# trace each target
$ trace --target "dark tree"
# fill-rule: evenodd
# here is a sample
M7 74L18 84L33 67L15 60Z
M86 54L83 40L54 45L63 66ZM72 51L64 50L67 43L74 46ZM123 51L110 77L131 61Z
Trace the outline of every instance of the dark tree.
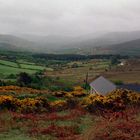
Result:
M111 59L111 64L114 65L121 63L120 62L118 57L117 56L113 56Z
M4 81L0 80L0 86L6 86L6 83Z
M25 72L23 72L19 74L17 81L20 86L27 86L31 84L32 80L31 76L27 73Z

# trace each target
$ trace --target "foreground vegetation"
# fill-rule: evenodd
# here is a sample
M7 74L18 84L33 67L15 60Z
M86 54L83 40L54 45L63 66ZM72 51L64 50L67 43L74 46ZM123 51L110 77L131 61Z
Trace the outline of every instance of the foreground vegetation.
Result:
M133 107L131 106L123 111L119 112L106 111L98 121L85 133L83 139L81 140L139 140L140 138L140 111L139 106L137 107Z
M83 88L79 87L74 87L74 90L70 92L58 91L38 90L24 87L10 86L0 88L0 124L0 139L4 140L15 139L27 139L31 140L35 139L42 140L53 140L57 139L62 140L74 140L72 139L81 140L91 139L94 140L112 140L116 139L129 140L138 140L139 138L140 122L139 118L140 112L139 108L140 102L140 94L132 91L126 90L117 90L110 93L106 96L96 95L92 94L90 96Z

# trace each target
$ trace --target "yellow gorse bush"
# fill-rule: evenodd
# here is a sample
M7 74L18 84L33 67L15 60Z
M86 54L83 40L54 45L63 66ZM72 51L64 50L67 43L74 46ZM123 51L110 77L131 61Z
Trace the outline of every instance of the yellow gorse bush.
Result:
M103 105L112 103L116 104L114 103L118 104L116 103L120 104L120 103L124 104L139 103L140 103L140 94L137 93L129 90L125 90L119 89L117 90L116 90L110 93L106 96L104 96L96 94L91 94L87 96L81 101L81 105L87 106L98 102L99 103L101 103Z
M30 110L31 111L42 105L43 105L43 101L41 99L37 98L33 99L34 98L26 98L21 100L16 98L12 96L8 96L2 95L0 97L0 109L5 108L13 110L28 111Z
M75 86L74 89L74 91L83 91L84 89L80 86Z
M65 92L65 93L64 97L70 97L68 98L75 99L78 101L78 106L79 104L83 107L87 107L91 105L93 106L108 107L115 106L113 107L121 106L129 104L140 104L140 94L137 93L129 90L125 90L119 89L112 92L105 96L100 95L96 94L90 94L86 95L86 94L82 88L78 87L76 87L74 91L70 92ZM19 110L36 110L36 109L40 110L42 106L43 107L48 108L46 107L59 108L65 108L67 107L69 102L68 102L67 98L65 99L67 100L59 100L48 102L47 97L40 97L30 98L28 97L23 99L19 99L13 96L7 95L0 95L0 109L5 108ZM9 88L9 86L4 89L5 90L16 88L18 89L20 87L10 86ZM85 95L85 97L79 98L74 98L77 96L82 96L80 95ZM0 87L0 90L2 90L2 87Z
M80 86L76 86L75 88L74 86L74 91L68 92L66 93L65 97L70 97L81 96L85 96L86 94L85 90Z
M66 106L67 102L64 100L59 100L52 102L49 104L53 107L61 107Z
M0 104L1 104L8 101L13 101L14 98L12 96L8 96L4 95L2 96L0 96Z
M24 105L27 106L34 106L41 101L38 100L29 98L25 98L27 99L20 100L20 104L24 106Z
M25 87L11 86L4 86L0 87L0 93L6 93L15 92L17 94L25 93L34 94L38 94L42 93L45 94L43 93L47 94L48 92L48 90L39 90Z
M86 95L86 91L80 86L77 86L73 88L74 90L70 92L62 91L53 92L52 95L56 96L57 97L64 97L71 98L77 96L77 97L84 96Z
M107 98L97 94L91 94L86 97L81 101L81 105L88 106L86 105L94 104L96 102L105 102L102 100L105 100Z

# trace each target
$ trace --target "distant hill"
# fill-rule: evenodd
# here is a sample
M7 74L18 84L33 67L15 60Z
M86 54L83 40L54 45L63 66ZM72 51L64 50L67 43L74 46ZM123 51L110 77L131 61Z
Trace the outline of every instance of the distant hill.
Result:
M134 31L132 32L115 32L107 33L103 35L97 37L97 35L92 34L84 35L77 37L66 36L60 35L50 35L46 36L34 35L19 35L20 37L15 36L11 35L0 35L0 50L7 50L9 49L15 51L29 51L33 52L54 53L65 53L71 54L69 53L82 54L103 54L114 53L114 54L118 53L122 53L134 55L138 55L139 49L140 31Z
M135 40L140 38L140 31L134 31L130 32L118 32L104 33L103 35L91 34L83 35L76 37L67 36L61 35L49 35L45 36L37 35L19 35L20 37L35 43L39 45L40 47L39 51L46 51L46 50L51 53L71 53L88 54L86 53L91 52L92 48L96 50L96 48L109 46L111 45L118 44L129 41ZM103 52L104 54L104 51Z
M5 44L9 44L9 49L12 49L14 51L20 51L18 50L25 51L42 52L48 52L53 51L57 49L63 48L66 45L73 42L73 40L77 40L75 38L64 36L54 36L56 35L48 36L31 35L18 35L21 37L19 37L12 35L0 35L0 43L4 44L0 47L1 50L3 48L4 51L4 46L6 47L6 51L8 49L8 45ZM14 47L11 47L12 46Z
M76 44L71 44L71 48L73 48L72 50L76 51L75 52L75 53L86 54L104 54L113 53L115 54L122 53L134 55L139 55L140 49L139 41L140 37L140 31L134 31L132 32L116 32L108 33L102 36L96 38L84 40L80 42L74 43ZM69 53L71 51L69 50L71 49L67 49L66 50L67 46L64 50L65 53ZM68 48L70 48L69 46Z
M140 39L138 39L136 40L130 41L114 45L111 45L105 48L108 50L109 53L117 54L116 53L120 54L129 55L139 55L140 57Z
M68 44L68 48L70 48L70 46L74 48L83 48L88 47L86 48L95 47L104 47L110 45L117 44L129 41L135 40L140 38L140 31L135 31L131 32L115 32L107 33L98 37L94 37L94 36L92 33L90 37L90 35L86 35L89 37L84 37L87 39L82 38L81 40L80 36L77 41L78 42L73 43L73 42L70 44Z
M22 38L11 35L0 35L0 49L4 50L17 51L35 51L37 47L37 44L33 42L23 39Z
M50 49L48 50L52 49L50 50L59 49L65 48L65 46L69 47L71 48L71 44L70 47L69 44L78 42L78 41L77 37L66 36L60 35L47 35L45 36L41 35L43 36L39 35L26 35L22 34L24 35L19 35L20 37L35 43L39 44L42 50L45 49Z
M102 36L97 38L94 40L95 46L103 46L115 44L119 44L125 42L134 40L139 39L140 39L140 31L133 31L131 32L114 32L108 33Z
M17 47L13 45L6 43L0 43L0 50L3 51L8 51L15 50L19 51L21 50Z
M117 54L126 55L130 55L134 56L135 55L140 56L140 39L136 39L138 40L129 41L117 44L99 47L90 47L84 48L79 51L78 50L77 48L77 52L81 52L83 54L88 54L92 55L97 54Z

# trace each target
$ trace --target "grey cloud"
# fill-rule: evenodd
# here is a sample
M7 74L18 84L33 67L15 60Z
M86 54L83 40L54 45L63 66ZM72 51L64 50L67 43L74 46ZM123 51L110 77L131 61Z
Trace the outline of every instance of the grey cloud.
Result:
M45 35L46 34L54 34L75 35L87 34L89 33L109 31L123 31L140 30L140 1L138 0L80 0L0 0L0 28L1 32L6 33L14 33L18 32L23 33L32 33Z

